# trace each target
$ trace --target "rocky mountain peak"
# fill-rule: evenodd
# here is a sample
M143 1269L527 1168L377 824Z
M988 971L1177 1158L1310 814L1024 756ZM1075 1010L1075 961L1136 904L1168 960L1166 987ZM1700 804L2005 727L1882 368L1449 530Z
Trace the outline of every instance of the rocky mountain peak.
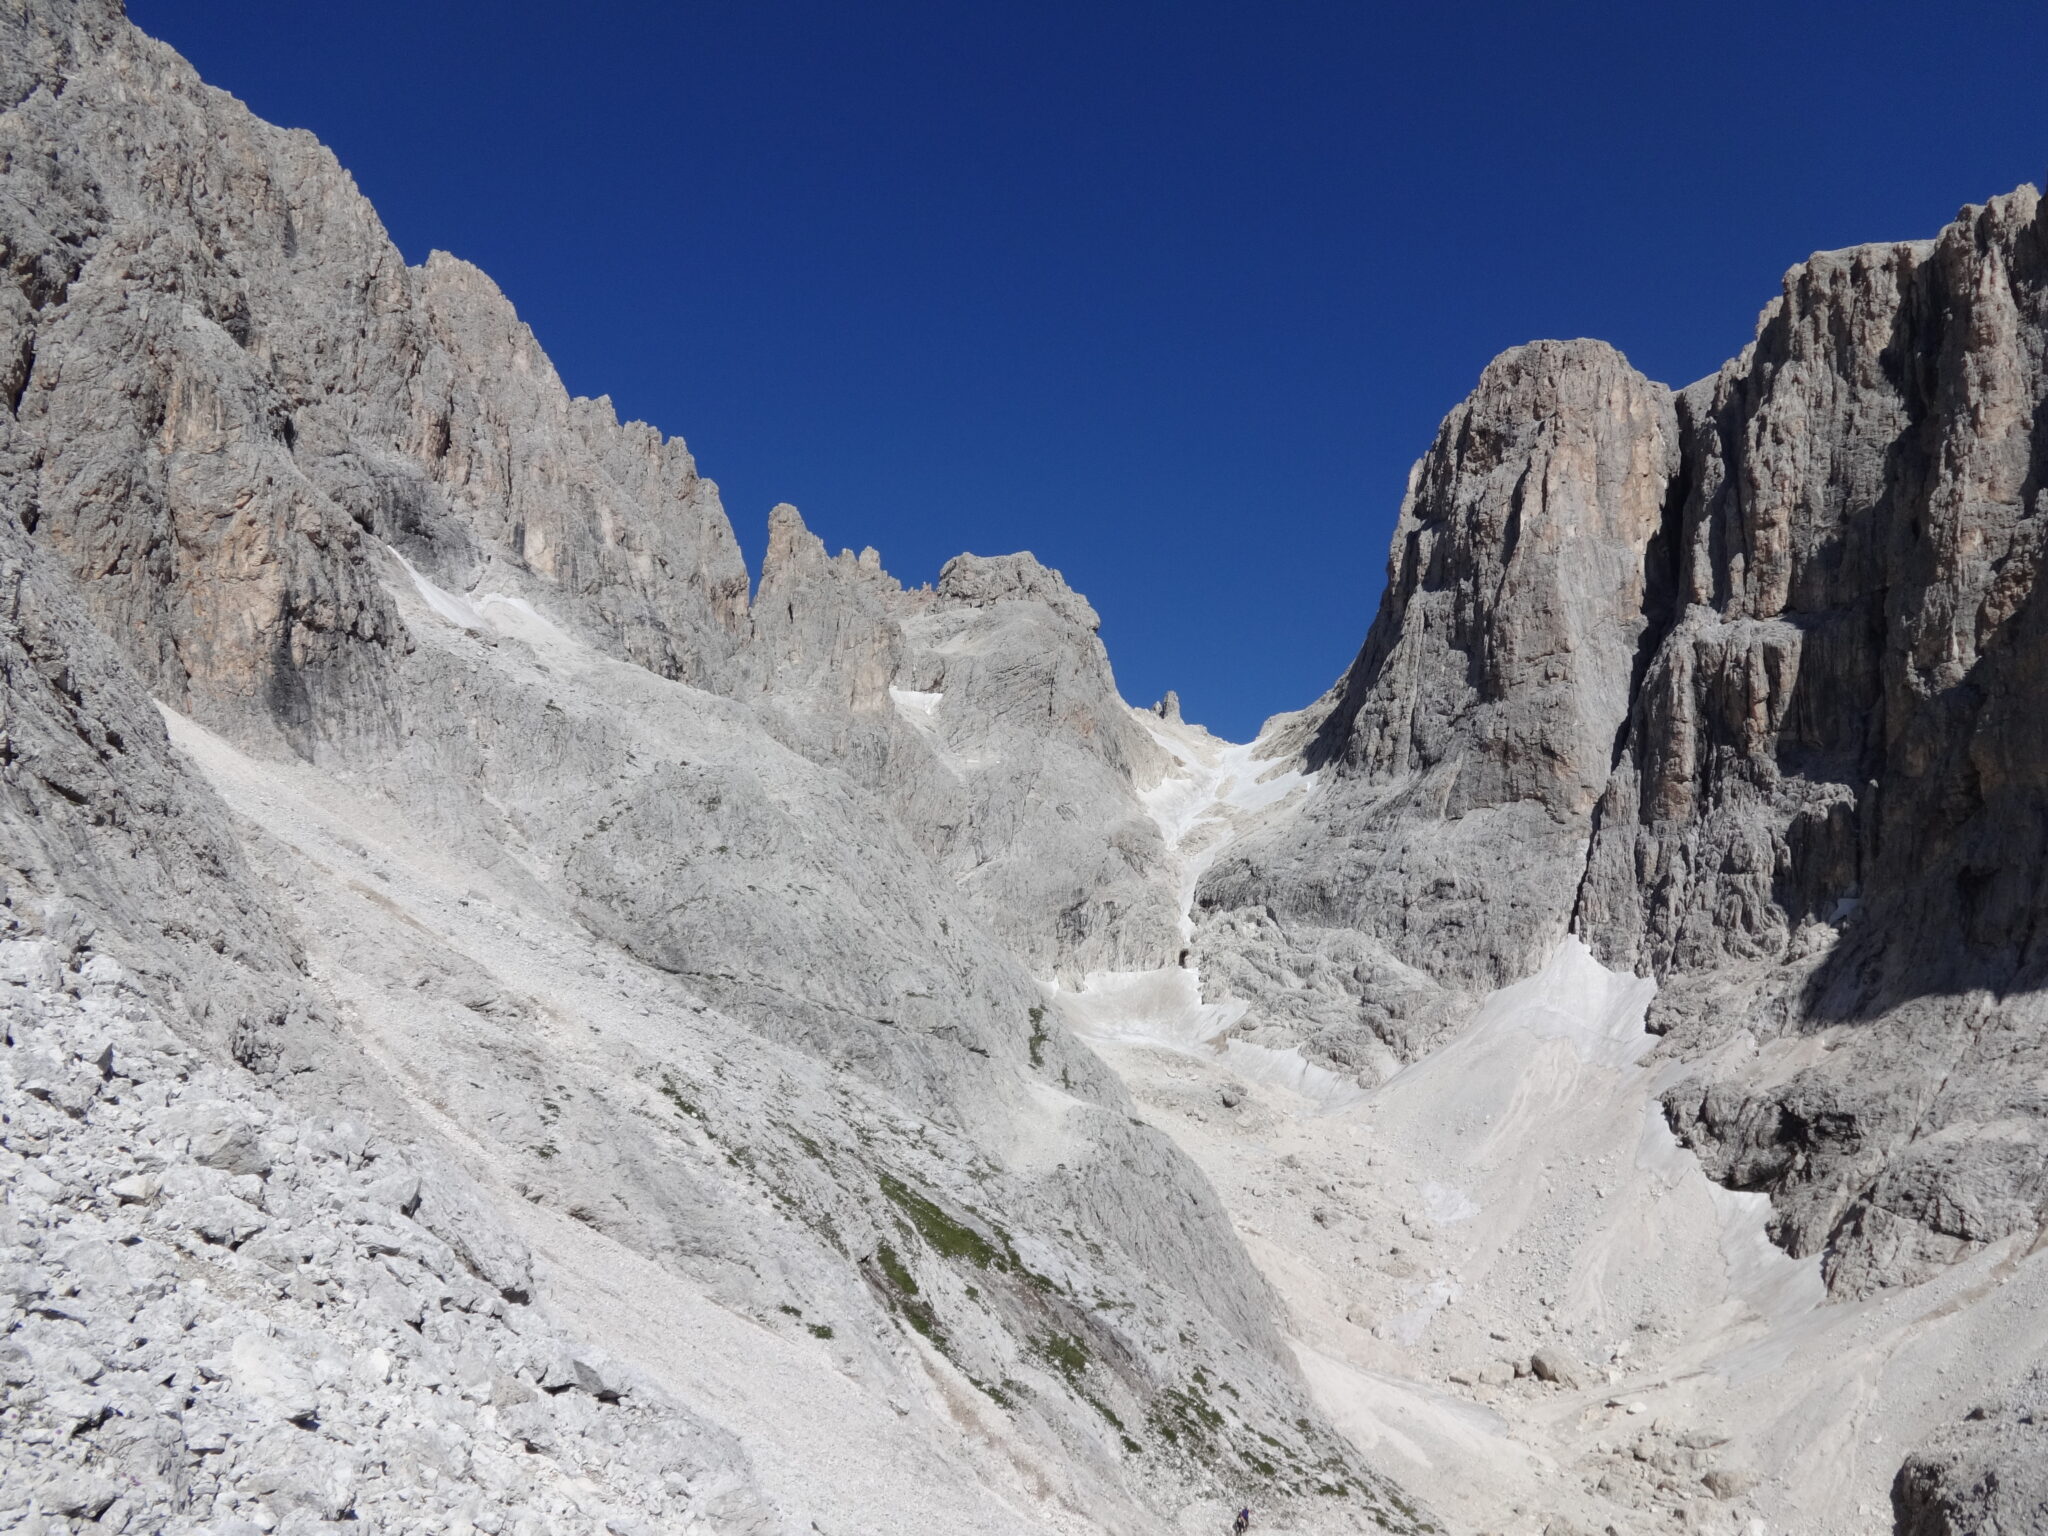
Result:
M2048 994L2048 623L2040 596L2048 457L2048 228L2032 187L1970 207L1935 238L1819 254L1792 270L1739 357L1675 395L1599 341L1533 341L1491 362L1413 470L1371 630L1333 689L1242 746L1120 697L1093 606L1032 554L962 555L909 591L870 549L836 554L780 504L753 592L724 507L684 441L573 396L491 279L445 252L408 268L347 173L309 136L264 125L100 0L26 0L0 22L0 1385L0 1530L308 1531L333 1523L460 1530L1097 1532L1218 1529L1248 1500L1267 1530L1441 1530L1387 1468L1485 1529L1871 1529L1888 1480L1899 1530L1953 1536L2040 1515Z
M1067 585L1060 572L1044 566L1028 551L993 558L964 553L948 561L941 571L935 590L942 599L983 608L1004 601L1032 601L1042 603L1062 618L1094 634L1100 630L1100 617L1089 603Z

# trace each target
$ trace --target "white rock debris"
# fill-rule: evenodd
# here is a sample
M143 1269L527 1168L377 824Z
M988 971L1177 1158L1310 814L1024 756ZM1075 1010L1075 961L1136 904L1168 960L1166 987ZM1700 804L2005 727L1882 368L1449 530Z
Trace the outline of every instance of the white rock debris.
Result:
M1749 347L1711 379L1673 393L1594 341L1534 342L1496 358L1410 477L1378 617L1333 690L1241 745L1119 696L1092 606L1032 554L961 555L915 589L776 506L753 589L717 490L682 443L568 391L490 279L445 252L408 267L344 169L311 136L266 125L102 0L0 5L0 1315L0 1536L315 1531L1212 1536L1249 1502L1259 1531L1951 1536L2047 1528L2048 1212L2048 605L2039 598L2048 461L2048 220L2031 186L1967 209L1934 240L1817 255L1790 272Z

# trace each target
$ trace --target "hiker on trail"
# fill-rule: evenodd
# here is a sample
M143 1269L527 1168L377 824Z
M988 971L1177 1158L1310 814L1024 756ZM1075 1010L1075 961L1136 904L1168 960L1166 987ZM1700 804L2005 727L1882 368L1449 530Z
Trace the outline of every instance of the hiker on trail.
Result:
M1250 1527L1251 1517L1249 1509L1245 1507L1238 1512L1233 1523L1234 1536L1244 1536Z

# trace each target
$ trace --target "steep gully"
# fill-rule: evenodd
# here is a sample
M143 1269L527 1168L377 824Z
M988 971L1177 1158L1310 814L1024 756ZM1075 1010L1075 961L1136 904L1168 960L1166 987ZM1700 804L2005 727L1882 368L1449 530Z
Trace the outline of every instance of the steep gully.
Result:
M1791 1259L1766 1237L1770 1200L1717 1185L1673 1136L1660 1098L1684 1067L1647 1058L1658 1040L1642 1026L1656 983L1604 968L1573 935L1535 975L1491 994L1448 1042L1368 1090L1301 1057L1232 1038L1244 1001L1203 1002L1200 971L1190 958L1148 971L1093 973L1077 989L1046 984L1065 1018L1122 1076L1149 1122L1165 1132L1208 1174L1279 1301L1290 1344L1321 1407L1358 1447L1462 1528L1516 1533L1633 1530L1645 1519L1722 1532L1860 1533L1886 1526L1899 1458L1978 1394L2008 1389L2043 1341L2048 1264L2014 1238L1911 1290L1829 1306L1818 1258ZM1202 871L1244 836L1299 813L1318 781L1268 736L1239 746L1152 711L1137 713L1177 766L1145 799L1178 863L1185 913Z

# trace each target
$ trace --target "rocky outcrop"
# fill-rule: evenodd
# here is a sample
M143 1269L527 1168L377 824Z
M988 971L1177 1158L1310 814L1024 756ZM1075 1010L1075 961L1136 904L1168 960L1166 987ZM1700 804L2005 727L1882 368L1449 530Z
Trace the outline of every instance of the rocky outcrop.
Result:
M1685 1050L1705 1050L1742 1030L1760 1039L1825 1038L1826 1064L1806 1062L1788 1042L1735 1073L1712 1072L1672 1093L1673 1119L1721 1178L1777 1197L1777 1236L1795 1253L1823 1252L1837 1291L1915 1278L1979 1244L2038 1225L2048 1193L2048 1152L2032 1083L2043 1037L2040 831L2048 793L2037 501L2048 459L2037 426L2048 391L2043 355L2048 245L2030 187L1965 213L1936 240L1818 256L1789 275L1749 351L1684 397L1689 482L1682 514L1681 616L1653 659L1632 708L1627 750L1603 801L1580 902L1579 928L1612 961L1666 978L1653 1022Z
M1029 554L951 559L934 587L905 591L871 550L832 557L791 506L775 508L747 645L737 662L750 676L744 690L778 738L811 759L844 771L890 803L906 836L953 879L973 912L1039 975L1075 980L1091 971L1163 964L1178 944L1178 918L1163 843L1137 795L1164 774L1166 756L1136 724L1117 692L1093 607Z
M36 4L0 18L7 58L19 61L0 126L0 235L18 278L0 299L0 356L10 360L10 489L25 525L76 574L95 621L123 647L156 697L244 733L260 730L306 755L339 723L324 697L349 697L348 727L385 740L396 725L380 699L381 649L404 642L364 556L373 541L388 543L459 591L483 578L544 583L562 616L664 675L701 683L721 678L745 608L746 574L715 494L681 445L615 420L606 401L571 401L529 332L486 277L444 254L410 270L345 172L309 135L272 128L200 81L171 51L131 31L112 3Z
M1572 925L1606 962L1660 979L1652 1023L1694 1067L1666 1099L1673 1124L1721 1180L1775 1198L1774 1235L1796 1255L1820 1253L1838 1294L1914 1279L1990 1241L2038 1226L2048 1205L2048 1151L2034 1088L2044 1029L2040 828L2048 822L2038 567L2048 243L2036 193L2026 188L1964 214L1935 240L1819 255L1791 271L1749 349L1713 377L1671 398L1593 343L1524 347L1495 362L1419 468L1395 540L1387 593L1360 659L1328 699L1303 754L1322 780L1301 816L1222 861L1202 883L1202 956L1216 987L1249 995L1326 1058L1373 1071L1367 1039L1410 1057L1453 1017L1458 997L1521 974Z
M30 1258L65 1283L75 1234L135 1248L136 1295L113 1287L108 1316L202 1273L237 1298L146 1359L191 1401L137 1389L83 1428L42 1417L73 1357L38 1343L5 1405L68 1469L57 1482L7 1480L6 1519L83 1518L136 1431L155 1446L129 1519L296 1526L385 1510L416 1459L448 1484L434 1510L492 1510L495 1528L621 1529L703 1513L734 1530L858 1526L874 1467L789 1446L791 1405L824 1401L956 1530L1018 1531L1017 1496L1135 1531L1201 1495L1335 1483L1382 1507L1384 1486L1318 1416L1276 1325L1272 1301L1205 1183L1045 1008L1038 973L1161 958L1177 916L1157 832L1136 797L1160 755L1119 702L1089 606L1029 555L955 561L932 591L904 592L873 557L832 559L784 508L754 602L719 500L682 445L571 397L489 280L445 255L408 269L345 174L311 138L265 126L125 23L112 0L36 0L1 17L0 228L12 281L0 284L0 547L10 596L0 825L14 938L43 956L19 998L33 1070L7 1081L6 1180L40 1197ZM129 968L142 1049L171 1051L144 1076L95 1069L83 971L99 955ZM376 1176L417 1174L430 1190L414 1211L358 1220L364 1160L315 1134L346 1118L379 1143ZM192 1173L157 1123L192 1082L220 1112L234 1164ZM397 1321L396 1365L364 1400L341 1401L335 1356L365 1351ZM552 1257L502 1284L487 1260L523 1232ZM651 1382L623 1393L598 1361L607 1340L647 1359ZM198 1213L127 1210L152 1176ZM232 1448L173 1435L185 1414L225 1424Z
M1895 1536L1973 1536L1977 1533L2033 1531L2048 1526L2048 1386L2037 1368L2008 1399L1972 1408L1962 1421L1940 1431L1934 1442L1911 1455L1902 1465L1891 1489Z
M1104 1530L1149 1529L1203 1495L1305 1492L1413 1521L1313 1409L1268 1293L1205 1183L1046 1008L1044 982L1148 971L1253 1005L1230 1029L1374 1078L1411 1059L1575 932L1608 963L1656 977L1666 1115L1718 1179L1774 1199L1773 1234L1846 1296L1917 1280L2048 1217L2041 869L2048 864L2048 653L2039 601L2048 230L2031 189L1971 210L1936 240L1819 256L1795 269L1741 358L1675 397L1598 342L1531 343L1493 363L1415 470L1366 644L1331 694L1228 758L1206 811L1161 744L1194 739L1170 696L1146 725L1120 701L1091 606L1031 555L962 556L915 591L777 508L753 597L718 495L681 443L568 394L502 294L451 256L407 268L347 176L311 138L262 125L99 0L31 0L0 19L0 798L0 1083L7 1347L6 1519L274 1527L396 1515L401 1485L435 1470L435 1518L493 1505L509 1530L712 1517L731 1529L847 1528L857 1456L806 1465L780 1410L813 1402L944 1504L943 1528L1007 1533L1083 1507ZM2027 1506L2016 1417L1933 1446L1900 1473L1899 1518L1958 1530ZM627 1384L600 1346L629 1336L654 1364Z
M908 622L899 711L932 754L922 769L898 776L907 823L1004 941L1041 975L1073 981L1093 970L1139 969L1167 963L1179 943L1178 910L1159 829L1133 792L1157 784L1167 768L1166 754L1137 724L1117 693L1093 608L1055 572L1024 554L999 557L958 556L943 568L930 606Z
M217 801L175 761L162 719L119 655L89 621L72 584L12 518L0 515L0 809L8 833L0 845L8 917L20 932L43 939L58 964L89 948L118 958L159 1005L177 1013L189 1033L247 1065L274 1067L305 1044L298 1032L310 1013L294 936L257 891Z
M489 1218L455 1171L414 1157L346 1115L313 1115L195 1051L164 1025L122 965L88 945L69 952L17 929L0 940L0 1162L9 1195L0 1224L0 1385L8 1420L0 1441L0 1509L53 1523L166 1531L367 1522L369 1528L488 1510L512 1532L687 1514L762 1534L799 1528L767 1505L734 1439L685 1410L642 1372L601 1354L533 1312L529 1254Z
M1359 657L1320 708L1321 722L1303 755L1324 781L1300 817L1234 850L1203 878L1197 905L1220 917L1249 908L1315 961L1277 967L1264 992L1286 996L1288 971L1347 969L1371 1031L1410 1055L1455 1016L1454 1002L1528 974L1564 935L1598 798L1611 770L1634 679L1669 593L1664 506L1677 462L1677 425L1669 392L1639 376L1612 347L1587 342L1533 343L1497 358L1414 471L1394 538L1385 597ZM1205 951L1224 970L1256 935L1212 921Z

